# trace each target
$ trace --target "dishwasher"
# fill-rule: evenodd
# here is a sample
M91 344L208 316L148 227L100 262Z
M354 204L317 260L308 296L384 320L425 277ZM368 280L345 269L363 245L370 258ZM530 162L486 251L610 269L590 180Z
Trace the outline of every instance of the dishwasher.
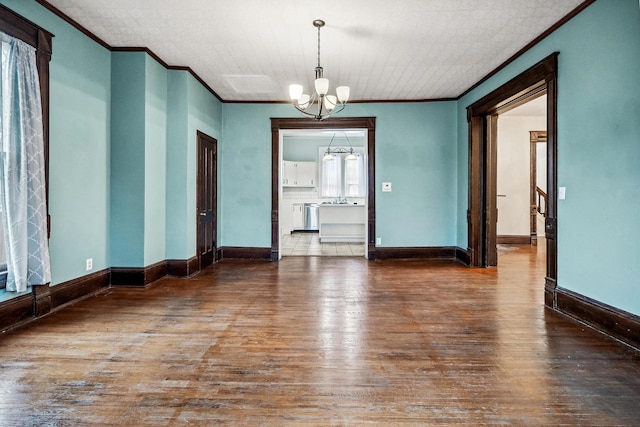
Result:
M304 231L319 231L319 205L316 203L304 203Z

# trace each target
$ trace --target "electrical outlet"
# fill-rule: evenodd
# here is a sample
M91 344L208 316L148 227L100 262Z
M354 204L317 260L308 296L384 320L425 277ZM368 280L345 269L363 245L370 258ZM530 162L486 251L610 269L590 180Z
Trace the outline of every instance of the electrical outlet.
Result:
M92 258L88 258L87 260L86 258L86 270L88 271L92 270L93 266L93 260Z
M382 240L379 236L377 239L376 237L376 245L380 245L382 244Z

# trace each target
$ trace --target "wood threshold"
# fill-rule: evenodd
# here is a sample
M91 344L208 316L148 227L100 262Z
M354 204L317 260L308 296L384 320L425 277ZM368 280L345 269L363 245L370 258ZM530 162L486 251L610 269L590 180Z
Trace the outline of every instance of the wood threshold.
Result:
M504 244L525 245L531 245L531 235L498 235L495 241L499 244Z

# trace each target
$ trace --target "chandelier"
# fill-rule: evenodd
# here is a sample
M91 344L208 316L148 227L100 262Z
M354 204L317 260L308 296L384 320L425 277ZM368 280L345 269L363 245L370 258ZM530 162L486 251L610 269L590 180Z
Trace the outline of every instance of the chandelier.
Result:
M330 117L332 113L337 113L343 110L348 100L350 90L348 86L340 86L336 88L336 95L328 95L329 80L323 77L323 69L320 63L320 30L326 23L322 20L314 20L313 25L317 28L318 34L318 57L317 66L315 69L315 91L310 95L303 92L303 86L298 84L292 84L289 89L291 98L293 102L294 107L306 116L319 121Z
M334 154L348 154L344 159L350 161L359 159L358 158L354 151L349 139L346 133L344 134L349 144L349 150L343 147L331 147L335 137L335 132L332 137L329 145L322 159L324 161L331 161L335 160Z

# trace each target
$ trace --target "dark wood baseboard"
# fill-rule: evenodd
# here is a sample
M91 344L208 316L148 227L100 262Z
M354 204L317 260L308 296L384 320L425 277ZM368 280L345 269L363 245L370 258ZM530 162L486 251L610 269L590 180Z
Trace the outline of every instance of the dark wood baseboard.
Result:
M450 247L376 247L373 257L372 259L370 251L370 259L382 260L389 259L458 259L458 248L452 246Z
M146 267L111 267L111 286L124 286L143 287L167 275L168 272L167 261L162 261Z
M247 247L241 247L227 246L221 248L221 259L247 259L260 260L271 261L271 248Z
M470 253L468 249L463 249L459 247L456 247L456 259L462 263L468 266L470 265Z
M0 303L0 331L15 327L51 312L64 305L100 291L108 287L110 271L106 269L101 271L52 286L48 285L41 285L32 287L32 292Z
M33 319L35 315L34 311L35 307L33 294L26 294L0 303L0 332L27 321Z
M51 308L54 309L100 291L109 287L110 279L110 272L108 268L100 271L65 282L50 287L51 303Z
M197 272L199 268L197 257L186 260L167 260L142 268L121 268L117 267L103 270L67 281L54 286L46 285L32 287L31 293L0 302L0 331L8 329L45 315L67 304L74 302L112 286L126 286L143 287L169 274L181 277L185 277Z
M640 317L608 305L563 288L557 287L555 290L554 307L551 308L620 341L640 350Z
M502 244L531 245L531 235L497 235L496 240L497 244Z
M167 260L167 274L171 276L178 277L187 277L199 271L198 258L194 257L186 260L178 260L174 259L170 260Z

